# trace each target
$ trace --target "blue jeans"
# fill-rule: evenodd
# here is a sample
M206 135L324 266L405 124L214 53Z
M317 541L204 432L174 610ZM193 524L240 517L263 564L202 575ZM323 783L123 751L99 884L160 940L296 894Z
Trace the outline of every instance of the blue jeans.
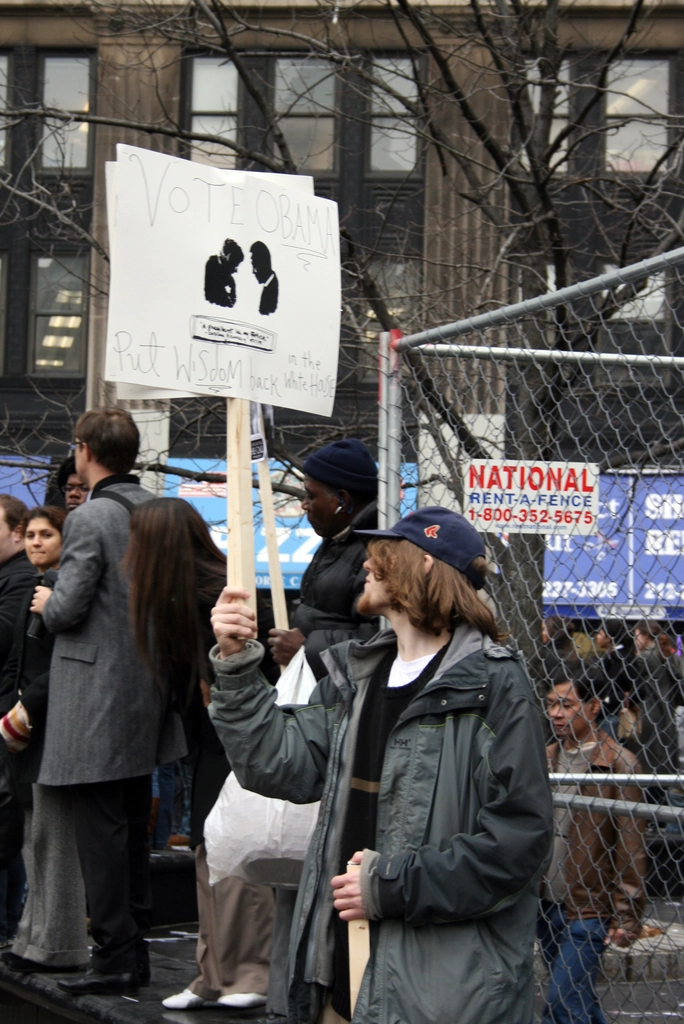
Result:
M684 807L684 794L678 789L670 789L668 802L671 807L680 809ZM671 834L676 834L681 835L684 831L684 827L682 823L669 822L666 827L666 833Z
M0 872L0 943L14 938L23 909L26 881L26 874L21 853L10 864L8 869Z
M537 927L537 935L543 956L550 973L545 1007L542 1016L542 1024L606 1024L596 993L595 987L609 922L603 919L588 919L568 920L561 905L543 901Z
M152 836L152 848L156 850L164 850L172 831L172 822L174 806L175 786L175 762L157 766L152 776L152 796L159 798L158 816Z

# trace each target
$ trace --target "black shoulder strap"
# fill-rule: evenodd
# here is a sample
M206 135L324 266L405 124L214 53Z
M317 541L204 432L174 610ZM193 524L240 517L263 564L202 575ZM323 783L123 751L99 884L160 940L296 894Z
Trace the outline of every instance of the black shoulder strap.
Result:
M98 498L108 498L116 502L125 508L130 513L135 508L135 504L129 499L122 495L109 489L105 489L94 492L90 500L94 500Z

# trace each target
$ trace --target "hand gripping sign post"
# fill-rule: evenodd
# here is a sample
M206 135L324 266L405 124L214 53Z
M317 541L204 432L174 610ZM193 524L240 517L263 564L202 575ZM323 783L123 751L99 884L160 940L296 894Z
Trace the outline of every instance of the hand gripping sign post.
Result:
M337 204L310 194L310 179L222 170L119 144L115 172L108 173L108 202L113 195L116 209L110 214L112 259L105 377L109 382L148 389L143 396L208 395L227 398L229 530L228 569L230 583L254 592L252 494L249 446L249 400L325 416L332 412L337 376L341 292Z

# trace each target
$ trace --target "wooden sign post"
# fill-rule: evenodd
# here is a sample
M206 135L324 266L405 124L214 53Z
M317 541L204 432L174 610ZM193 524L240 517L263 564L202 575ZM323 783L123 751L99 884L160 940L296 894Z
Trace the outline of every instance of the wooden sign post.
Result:
M256 592L254 562L254 540L250 432L250 414L249 401L238 399L227 399L227 471L226 475L227 515L227 560L228 586L240 587L250 593L249 605L256 613Z
M289 629L287 609L285 598L276 527L272 488L268 458L260 460L257 464L258 470L259 490L268 557L271 593L275 624L278 629ZM261 432L265 437L263 415L261 411Z
M370 956L370 944L369 921L365 919L357 919L348 922L349 967L350 975L350 996L351 1010L353 1015L365 969ZM352 862L347 862L347 872L360 871L360 865Z

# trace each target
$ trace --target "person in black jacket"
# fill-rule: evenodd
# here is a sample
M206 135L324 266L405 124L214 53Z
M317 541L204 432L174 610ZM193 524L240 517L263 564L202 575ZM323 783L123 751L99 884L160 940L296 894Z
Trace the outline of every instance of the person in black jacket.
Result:
M634 656L629 665L631 680L630 702L637 708L638 716L633 736L624 741L624 745L635 753L646 772L676 773L678 766L678 739L674 709L680 698L680 683L666 663L657 639L662 632L662 626L651 620L641 620L634 625ZM663 794L651 789L651 797L659 803Z
M23 522L28 509L22 501L10 495L0 493L0 672L4 666L13 644L15 623L25 595L35 583L35 571L26 556L24 539Z
M633 646L628 628L622 621L613 619L604 621L593 639L598 655L586 662L588 676L593 682L595 693L603 705L597 721L599 726L615 740L619 739L620 714L632 688L631 678L629 670L633 655Z
M15 623L25 594L31 590L35 577L35 571L27 559L24 549L23 520L28 508L22 501L8 494L0 494L0 673L8 658L12 646ZM23 896L26 879L22 858L20 854L10 861L8 867L0 872L0 943L13 938L22 910ZM6 753L4 745L0 743L0 771L4 770L3 763ZM9 708L0 708L1 714Z
M305 496L302 506L312 527L323 540L302 579L301 592L290 630L271 629L269 642L275 662L286 666L303 644L309 664L318 680L328 673L319 655L330 646L348 639L368 640L378 631L378 620L359 614L357 606L367 576L362 566L366 558L365 544L355 531L377 528L377 467L369 451L361 441L352 438L333 442L309 456L303 464Z
M33 593L32 586L26 592L16 620L14 643L0 682L0 703L11 708L0 723L0 731L10 752L11 764L25 808L23 853L29 882L27 899L12 950L2 954L3 961L12 969L24 973L72 970L88 963L85 891L80 871L76 846L71 795L67 789L36 784L41 764L49 690L49 677L54 638L44 627L41 617L29 611ZM32 582L52 587L56 579L62 545L62 530L66 512L60 508L45 506L28 511L24 524L27 554L34 571Z
M271 629L269 642L274 660L286 666L303 644L308 663L318 680L328 673L320 655L333 645L349 639L368 640L378 631L378 619L358 613L358 602L364 591L366 550L365 542L355 531L377 528L377 467L367 447L358 439L351 438L331 443L309 456L303 464L305 496L302 506L312 527L323 540L302 579L300 597L289 630ZM277 889L271 976L267 1010L281 1017L287 1013L287 976L285 962L297 892Z

